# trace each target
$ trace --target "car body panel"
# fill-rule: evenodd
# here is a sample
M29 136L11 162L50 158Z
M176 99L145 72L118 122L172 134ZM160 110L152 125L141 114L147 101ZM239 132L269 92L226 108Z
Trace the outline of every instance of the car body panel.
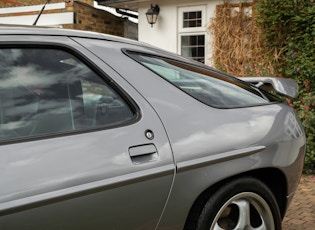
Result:
M0 192L0 229L84 229L88 227L94 229L102 229L110 223L112 229L123 228L128 225L132 229L140 229L155 228L162 212L172 184L175 167L169 142L163 126L154 110L129 84L102 62L99 60L99 68L105 73L113 78L133 99L139 108L138 111L140 118L132 123L119 127L60 136L46 137L31 139L23 143L23 140L7 144L1 145L0 163L1 169L0 182L3 186ZM92 54L88 52L66 37L42 37L31 36L8 37L0 36L0 47L3 41L10 41L10 44L28 45L36 43L47 46L71 47L86 58L95 59ZM154 139L150 140L145 135L145 130L151 130L154 134ZM150 197L156 197L152 202ZM151 151L156 148L156 152ZM154 205L154 210L150 207Z
M278 168L289 177L296 177L287 169L289 165L293 167L300 167L304 157L305 137L299 121L291 108L280 103L243 108L227 109L218 109L207 106L174 87L163 79L158 77L148 69L134 67L133 61L126 56L119 60L107 58L118 54L122 49L135 51L162 56L166 55L153 50L147 50L128 45L111 44L77 38L76 39L111 66L137 89L154 107L164 123L171 142L177 168L176 178L172 193L177 195L171 196L163 220L159 227L169 229L182 229L186 215L194 200L189 200L189 195L195 192L193 198L208 188L207 183L213 184L228 177L248 171L271 167ZM232 159L227 159L222 162L210 161L206 164L204 159L208 157L213 158L227 154L236 151ZM297 179L288 185L287 196L296 190L299 180ZM185 167L188 163L193 170L186 172ZM292 126L297 135L290 135ZM177 204L184 198L186 203ZM188 108L194 113L186 112ZM260 151L250 151L255 148ZM119 67L124 63L124 68ZM204 162L198 165L198 161ZM109 56L105 55L110 52Z
M211 107L197 100L168 82L127 55L126 52L131 51L173 59L210 71L214 71L207 67L179 56L136 42L99 34L41 28L34 30L30 28L0 27L0 45L40 45L65 48L73 51L101 75L115 83L120 90L137 105L139 119L127 125L108 129L94 130L45 138L9 143L1 146L0 164L1 170L0 183L7 185L0 190L0 229L105 229L147 229L183 229L189 212L199 196L216 184L235 177L256 171L262 172L272 168L285 178L287 203L289 203L298 184L303 165L305 149L305 136L300 122L290 107L279 102L247 107L223 109ZM154 135L153 140L151 134L146 136L147 130L152 130Z

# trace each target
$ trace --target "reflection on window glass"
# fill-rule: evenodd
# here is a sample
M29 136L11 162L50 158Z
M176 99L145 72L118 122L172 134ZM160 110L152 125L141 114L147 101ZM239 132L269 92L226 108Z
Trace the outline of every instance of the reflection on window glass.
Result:
M205 36L203 35L184 35L186 36L181 36L181 55L185 57L193 59L200 62L204 63L205 59Z
M0 85L0 140L15 138L81 130L97 127L106 127L120 124L133 118L134 113L124 100L120 97L118 93L88 67L74 56L69 53L62 50L50 49L13 49L0 49L1 66Z
M262 92L255 88L235 79L216 72L214 72L199 68L179 62L159 57L151 56L135 53L130 53L131 57L132 57L180 89L196 99L210 106L221 108L229 108L242 107L265 104L272 101L277 100L269 95Z

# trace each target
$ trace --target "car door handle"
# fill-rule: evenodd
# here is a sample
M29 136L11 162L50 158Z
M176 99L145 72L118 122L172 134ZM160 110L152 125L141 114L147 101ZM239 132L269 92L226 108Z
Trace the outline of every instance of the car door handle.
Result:
M148 162L156 161L158 158L158 152L154 144L144 144L146 145L142 145L129 147L129 154L133 163L136 164L140 164Z

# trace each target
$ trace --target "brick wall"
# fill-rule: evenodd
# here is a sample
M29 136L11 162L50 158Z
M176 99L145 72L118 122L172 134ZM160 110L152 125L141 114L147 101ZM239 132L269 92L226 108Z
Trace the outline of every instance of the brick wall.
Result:
M138 25L135 23L128 20L125 21L124 33L124 37L127 38L135 40L138 40Z
M93 31L98 32L105 33L118 36L124 36L124 19L117 17L106 11L100 10L93 7L87 4L80 2L74 2L73 6L73 10L75 13L75 19L74 24L70 25L64 25L65 28L69 28L81 30Z
M108 12L103 10L97 9L88 4L82 2L76 1L67 4L69 11L75 12L75 19L73 24L63 25L63 28L83 30L97 32L119 36L128 38L138 40L138 25L126 19L118 17Z

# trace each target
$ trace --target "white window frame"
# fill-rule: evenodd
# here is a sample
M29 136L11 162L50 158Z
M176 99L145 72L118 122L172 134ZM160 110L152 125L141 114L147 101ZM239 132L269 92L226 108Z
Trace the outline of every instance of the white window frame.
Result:
M184 33L178 34L178 52L181 56L182 55L181 50L181 45L182 47L181 41L181 37L184 36L193 36L204 35L205 40L204 43L205 41L204 47L205 51L204 49L204 58L206 63L207 53L206 54L207 49L207 37L205 32L200 32L198 33Z
M198 6L191 6L179 7L178 10L178 31L179 33L183 33L188 32L188 33L195 32L204 32L206 29L206 23L207 25L206 18L206 5L202 5ZM201 11L201 26L199 27L188 27L184 28L183 25L183 14L186 12L194 12L196 11Z
M178 7L178 14L177 19L178 17L178 21L177 28L178 26L177 41L177 53L181 55L181 37L184 36L204 35L205 37L205 48L204 55L205 64L209 64L208 55L208 48L209 37L207 33L207 23L208 18L207 11L207 6L205 5L196 5L194 6L184 6ZM183 25L183 16L184 12L194 12L197 11L201 11L202 15L201 20L202 18L201 26L199 27L190 27L184 28Z

